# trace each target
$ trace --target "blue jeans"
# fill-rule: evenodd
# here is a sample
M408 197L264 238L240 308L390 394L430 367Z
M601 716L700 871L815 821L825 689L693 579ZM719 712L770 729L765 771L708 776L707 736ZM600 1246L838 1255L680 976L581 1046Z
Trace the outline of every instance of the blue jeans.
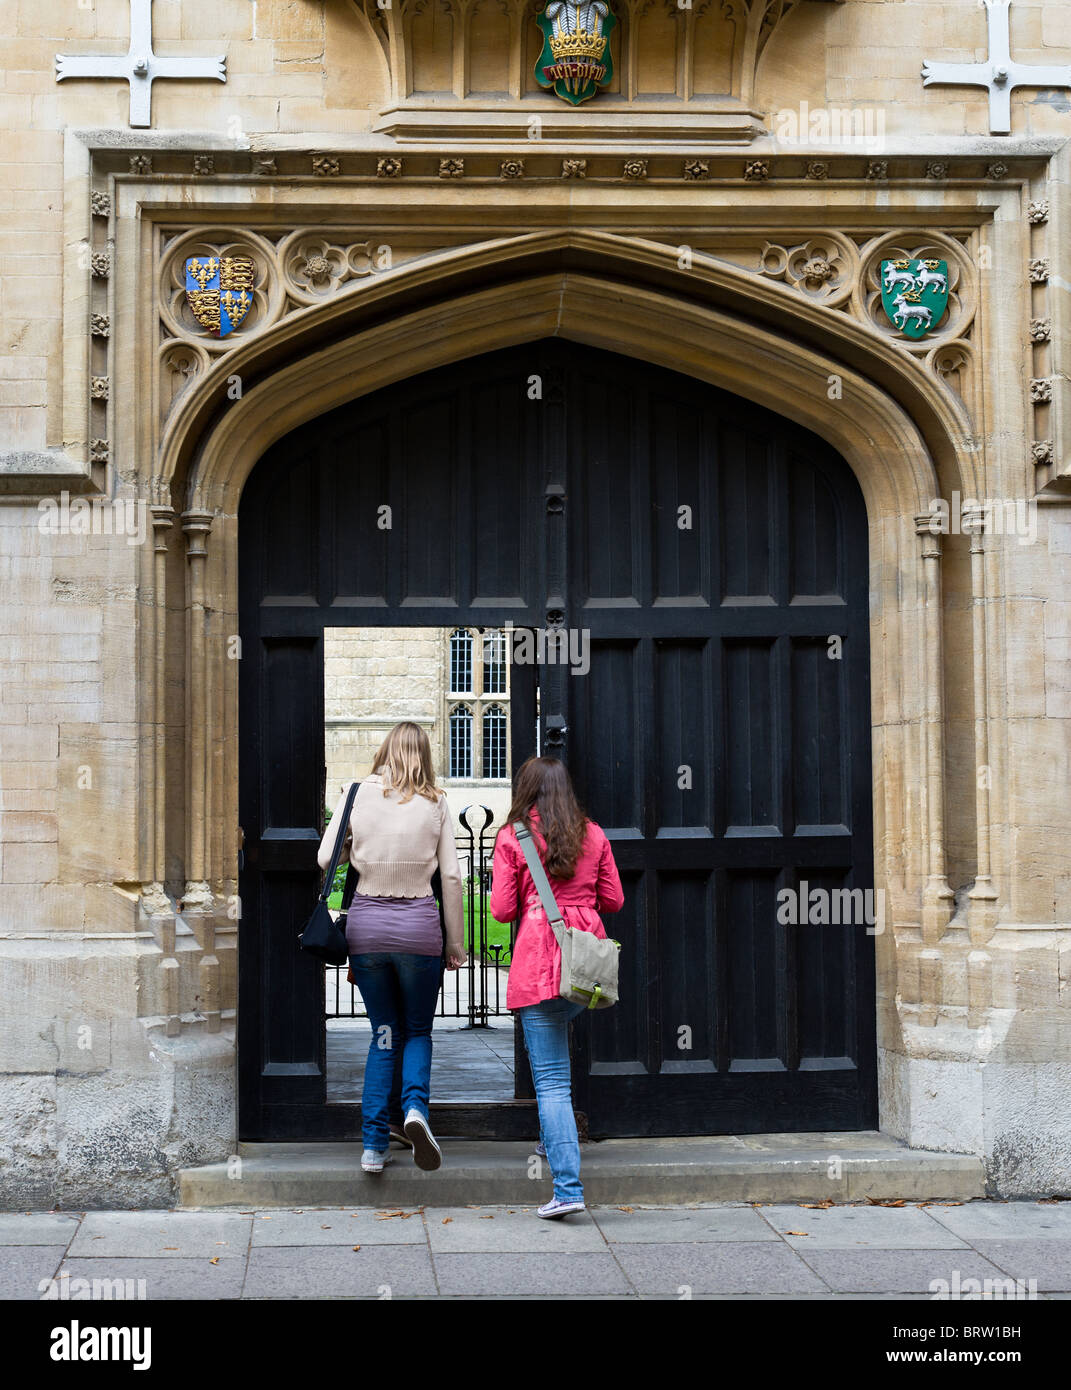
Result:
M580 1180L580 1149L572 1104L568 1030L569 1022L584 1010L584 1005L559 997L516 1009L520 1016L536 1094L541 1133L553 1179L554 1197L560 1201L583 1202L583 1189Z
M349 961L373 1029L365 1070L362 1097L362 1133L365 1147L381 1152L389 1147L389 1119L397 1058L401 1057L401 1103L403 1114L413 1109L428 1118L432 1045L431 1033L441 981L442 962L440 955L423 955L401 952L354 954Z

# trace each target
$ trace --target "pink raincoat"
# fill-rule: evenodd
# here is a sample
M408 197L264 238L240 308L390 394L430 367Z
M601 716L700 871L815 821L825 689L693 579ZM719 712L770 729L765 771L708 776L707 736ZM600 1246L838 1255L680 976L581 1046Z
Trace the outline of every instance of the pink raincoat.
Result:
M508 977L506 1003L511 1010L558 997L560 982L560 948L546 916L512 825L506 825L497 837L494 855L490 912L498 922L518 921L518 932ZM589 821L586 839L572 879L548 878L567 927L591 931L599 938L607 937L598 912L616 913L623 907L624 895L609 841L599 826ZM538 811L533 807L529 815L534 842L542 861L547 847L539 829Z

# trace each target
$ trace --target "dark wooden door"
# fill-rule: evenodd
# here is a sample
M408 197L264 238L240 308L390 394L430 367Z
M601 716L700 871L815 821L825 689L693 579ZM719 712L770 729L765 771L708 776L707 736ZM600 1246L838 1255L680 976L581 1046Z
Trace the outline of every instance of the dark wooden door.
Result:
M869 1127L876 1121L873 944L864 927L779 926L776 893L803 878L813 887L871 887L866 515L850 469L818 439L721 392L634 361L553 340L476 358L362 398L279 441L252 474L240 508L240 803L245 838L239 979L240 1132L245 1139L357 1137L359 1107L327 1104L321 970L301 956L294 939L319 886L314 854L322 828L323 631L326 626L468 625L565 626L589 642L590 671L554 663L539 670L542 745L566 759L590 813L609 833L628 893L625 912L607 924L624 945L622 1004L576 1026L576 1098L594 1136ZM514 766L529 753L535 684L514 668ZM506 1105L487 1133L528 1133L532 1117Z

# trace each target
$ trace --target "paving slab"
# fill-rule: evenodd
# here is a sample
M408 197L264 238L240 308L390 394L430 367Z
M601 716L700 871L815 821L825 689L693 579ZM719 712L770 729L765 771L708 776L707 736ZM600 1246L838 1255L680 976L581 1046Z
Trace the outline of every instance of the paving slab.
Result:
M66 1244L77 1231L80 1217L72 1214L36 1213L0 1213L0 1246L21 1246Z
M747 1205L680 1209L678 1208L634 1207L630 1213L618 1207L595 1207L590 1210L599 1228L609 1243L672 1243L686 1241L727 1241L748 1242L781 1240L779 1233L767 1224L759 1210Z
M824 1209L809 1209L795 1205L772 1205L761 1208L761 1214L787 1242L798 1248L855 1248L860 1246L889 1249L967 1248L967 1242L930 1217L927 1210L914 1207L888 1208L873 1206L843 1206Z
M614 1254L631 1282L640 1293L681 1296L682 1290L695 1294L779 1292L787 1294L828 1291L827 1285L783 1242L712 1242L687 1244L678 1242L655 1244L621 1244L614 1247Z
M236 1299L240 1298L245 1275L245 1260L221 1259L214 1266L205 1254L199 1258L139 1257L69 1258L64 1261L61 1272L69 1278L69 1297L74 1304L81 1288L95 1301L105 1297L115 1302L144 1298L149 1301L173 1300ZM99 1281L99 1290L108 1289L109 1293L87 1292L93 1281ZM117 1288L117 1280L125 1286L121 1294ZM79 1280L90 1281L90 1285L77 1285Z
M356 1244L419 1245L427 1242L423 1219L419 1210L411 1208L401 1215L393 1214L397 1209L343 1207L297 1212L256 1213L252 1226L252 1247L352 1245Z
M426 1247L399 1245L362 1245L360 1250L338 1247L257 1247L250 1251L242 1298L305 1299L402 1296L412 1294L435 1294L437 1290L430 1256Z
M41 1283L53 1278L59 1268L67 1248L65 1244L49 1246L36 1245L25 1247L3 1246L0 1250L0 1300L40 1300L43 1294Z
M934 1206L925 1208L933 1218L955 1234L972 1243L977 1239L1025 1238L1042 1239L1049 1238L1071 1240L1071 1202L1052 1205L1028 1201L995 1202L985 1200L967 1203L959 1207Z
M510 1211L499 1208L489 1211L454 1207L444 1210L437 1208L427 1219L427 1232L434 1253L479 1252L527 1253L606 1252L606 1241L589 1212L551 1221L538 1217L534 1208Z
M979 1252L999 1267L1002 1272L1018 1280L1037 1280L1037 1291L1071 1291L1071 1239L1046 1238L992 1240L988 1239L977 1239L971 1242Z
M441 1292L482 1298L491 1295L509 1296L522 1294L571 1299L574 1293L619 1295L632 1292L628 1281L611 1253L537 1253L435 1253L435 1270ZM563 1329L563 1334L568 1341L568 1329Z
M872 1249L860 1250L814 1248L803 1253L807 1263L834 1291L849 1293L925 1293L932 1296L935 1290L930 1285L936 1280L945 1280L951 1287L957 1271L961 1282L967 1278L1000 1279L1004 1277L998 1267L971 1249L945 1250Z
M70 1255L97 1258L110 1256L183 1257L202 1255L208 1250L225 1258L245 1257L253 1217L220 1212L124 1211L87 1213L70 1245Z

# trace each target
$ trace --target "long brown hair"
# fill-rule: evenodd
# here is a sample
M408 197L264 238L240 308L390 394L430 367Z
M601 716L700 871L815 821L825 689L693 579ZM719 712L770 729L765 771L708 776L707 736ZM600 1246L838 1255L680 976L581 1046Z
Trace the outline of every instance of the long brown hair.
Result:
M430 743L427 735L420 726L410 721L402 721L390 731L373 759L372 774L382 773L385 797L392 789L400 794L400 804L405 804L415 795L419 795L437 804L441 793L436 785Z
M507 817L507 825L520 819L530 831L529 811L535 804L539 817L539 830L546 842L544 865L549 875L559 879L572 878L586 838L588 819L577 800L568 771L560 759L545 757L530 757L518 770L514 779L512 802Z

